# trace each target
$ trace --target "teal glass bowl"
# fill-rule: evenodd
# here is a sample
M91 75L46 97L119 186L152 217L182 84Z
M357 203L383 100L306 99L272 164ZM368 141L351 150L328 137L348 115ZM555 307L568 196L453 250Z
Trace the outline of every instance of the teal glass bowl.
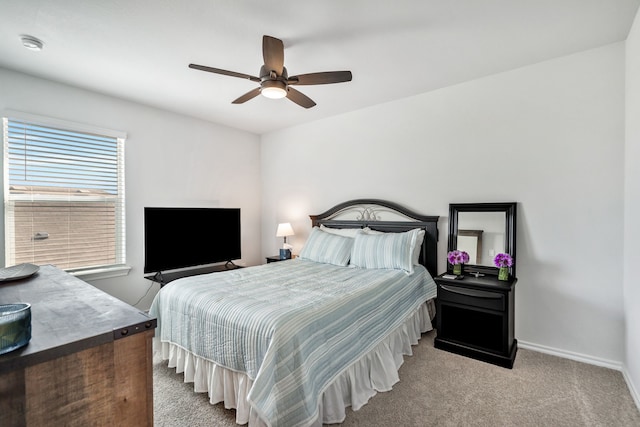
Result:
M13 304L0 304L0 354L6 353L27 345L31 338L31 305L27 303L17 303Z

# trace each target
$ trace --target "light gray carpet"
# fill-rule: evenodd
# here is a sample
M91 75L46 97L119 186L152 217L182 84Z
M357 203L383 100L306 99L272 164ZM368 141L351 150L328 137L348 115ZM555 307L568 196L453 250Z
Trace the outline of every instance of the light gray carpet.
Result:
M434 331L423 335L419 345L414 347L414 355L406 357L400 372L400 379L391 392L379 393L359 411L347 410L347 418L340 426L601 426L640 426L640 415L620 372L526 350L519 348L513 370L506 369L433 348ZM154 420L156 426L210 426L235 427L235 412L220 405L210 405L206 394L193 393L193 385L183 383L183 376L166 367L166 363L154 358Z

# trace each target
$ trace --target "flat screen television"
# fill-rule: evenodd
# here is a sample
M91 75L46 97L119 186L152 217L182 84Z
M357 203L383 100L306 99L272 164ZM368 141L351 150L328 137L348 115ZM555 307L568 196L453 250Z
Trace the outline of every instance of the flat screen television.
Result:
M144 273L155 273L183 268L231 261L241 259L241 225L239 208L189 208L167 207L144 207L144 242L145 256Z

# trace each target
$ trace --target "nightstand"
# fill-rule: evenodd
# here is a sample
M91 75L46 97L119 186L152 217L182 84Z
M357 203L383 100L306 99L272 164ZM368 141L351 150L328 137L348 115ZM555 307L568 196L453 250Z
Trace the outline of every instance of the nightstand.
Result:
M286 259L280 259L280 257L276 255L277 256L270 256L266 257L266 261L267 263L283 261Z
M445 279L441 275L434 278L437 285L437 336L434 341L434 347L512 369L517 350L517 341L514 337L514 301L516 278L512 278L508 281L499 281L496 276L488 275L477 277L473 275L466 275L461 279Z

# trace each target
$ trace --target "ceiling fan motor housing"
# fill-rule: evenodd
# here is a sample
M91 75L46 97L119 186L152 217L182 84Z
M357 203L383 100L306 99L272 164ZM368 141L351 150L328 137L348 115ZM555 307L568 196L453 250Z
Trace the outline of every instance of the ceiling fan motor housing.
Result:
M264 64L260 69L261 89L261 94L269 98L275 99L284 98L287 92L287 82L288 76L286 68L283 66L281 75L278 75L276 70L268 70Z
M263 64L260 69L259 77L262 81L269 80L281 80L286 82L288 78L288 75L286 67L282 67L282 73L278 76L277 71L273 70L268 70Z

